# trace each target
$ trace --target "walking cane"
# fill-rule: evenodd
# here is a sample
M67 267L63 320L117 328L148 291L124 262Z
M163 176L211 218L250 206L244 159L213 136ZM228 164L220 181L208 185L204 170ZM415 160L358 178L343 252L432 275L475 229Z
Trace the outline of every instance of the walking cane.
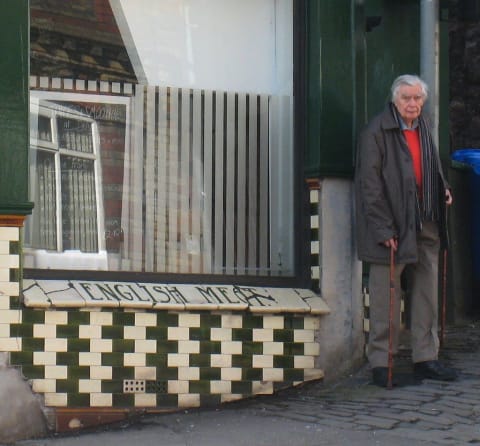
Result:
M443 266L442 281L442 292L441 315L441 324L440 343L440 347L444 346L445 337L446 315L446 293L447 271L447 250L446 247L443 251L443 262L442 268Z
M389 333L388 356L388 364L387 385L387 389L392 389L393 365L393 324L394 310L395 288L395 268L394 251L394 247L390 245L390 273L389 277L390 283L390 289L389 312Z

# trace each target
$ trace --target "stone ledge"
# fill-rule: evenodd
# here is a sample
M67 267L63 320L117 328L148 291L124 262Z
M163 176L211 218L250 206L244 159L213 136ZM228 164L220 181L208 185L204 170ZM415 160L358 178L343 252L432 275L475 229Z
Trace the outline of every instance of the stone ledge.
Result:
M199 285L167 284L132 282L83 281L73 280L43 280L23 279L23 298L25 306L41 308L86 308L99 307L186 311L206 310L247 311L254 313L304 313L320 315L330 313L329 308L322 298L309 289L287 288L271 288L228 285Z

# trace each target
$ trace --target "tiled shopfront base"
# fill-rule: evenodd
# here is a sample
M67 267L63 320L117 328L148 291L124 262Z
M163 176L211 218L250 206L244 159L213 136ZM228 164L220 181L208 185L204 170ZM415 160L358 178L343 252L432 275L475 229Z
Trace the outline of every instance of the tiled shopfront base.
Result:
M315 369L314 360L319 353L318 346L314 341L314 332L319 323L318 317L298 317L290 315L265 315L189 312L92 311L82 310L4 309L0 313L0 317L10 322L3 325L1 341L4 349L10 351L11 365L21 367L24 376L31 381L33 391L45 395L45 406L64 407L160 407L164 408L193 407L230 401L257 394L272 393L275 389L322 377L322 372Z
M322 301L306 289L304 297L298 290L289 290L299 296L298 310L285 308L285 301L279 300L280 307L259 305L255 299L243 307L232 302L233 307L218 305L216 310L201 306L199 310L180 310L162 309L157 302L147 308L130 308L125 303L112 306L90 305L83 301L77 308L70 302L68 307L54 306L49 297L43 307L27 306L19 298L19 228L0 228L0 350L9 354L10 365L19 369L31 384L33 392L43 395L45 406L57 409L93 408L143 408L172 409L203 406L241 399L252 395L273 393L276 389L323 377L322 371L315 368L315 358L320 352L314 337L321 321L321 315L328 312ZM279 290L280 295L285 297L285 290Z

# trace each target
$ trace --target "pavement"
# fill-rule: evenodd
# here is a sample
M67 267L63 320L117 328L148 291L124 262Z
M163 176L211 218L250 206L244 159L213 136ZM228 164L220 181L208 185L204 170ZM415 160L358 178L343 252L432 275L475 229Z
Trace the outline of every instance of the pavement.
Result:
M350 376L340 377L331 384L320 381L285 390L271 396L265 396L212 408L143 416L129 422L68 436L54 436L42 439L17 442L17 446L129 445L150 446L261 446L380 445L391 446L410 445L480 445L480 321L471 321L447 327L445 342L440 354L442 361L458 370L460 378L453 382L438 382L429 379L417 384L413 379L408 344L408 336L404 336L404 344L395 360L394 373L400 384L391 390L380 388L371 384L371 371L367 364Z

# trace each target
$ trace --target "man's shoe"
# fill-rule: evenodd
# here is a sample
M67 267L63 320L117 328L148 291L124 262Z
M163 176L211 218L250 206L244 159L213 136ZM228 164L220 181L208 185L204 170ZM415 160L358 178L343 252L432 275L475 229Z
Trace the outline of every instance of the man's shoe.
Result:
M387 387L388 385L388 367L374 367L373 369L372 367L372 372L373 384L374 384L380 387ZM392 379L392 385L397 385L396 381Z
M452 381L456 379L458 375L456 371L449 367L444 366L437 360L427 361L419 362L414 364L414 376L416 380L429 379L443 381Z

